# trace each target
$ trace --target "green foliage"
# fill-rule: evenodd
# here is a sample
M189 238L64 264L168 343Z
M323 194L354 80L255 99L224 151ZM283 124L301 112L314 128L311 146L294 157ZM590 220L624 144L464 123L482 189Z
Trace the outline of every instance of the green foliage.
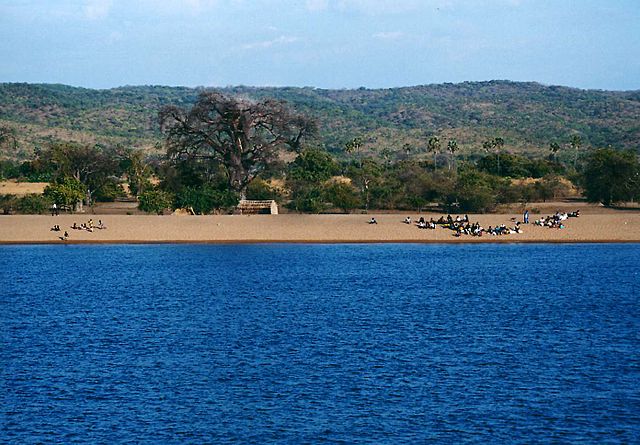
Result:
M518 155L504 153L499 155L498 153L485 156L477 162L477 167L481 170L490 174L506 177L515 178L540 178L553 172L563 172L564 170L559 164L543 159L531 159Z
M255 179L257 180L252 181L247 188L246 195L247 199L252 200L277 200L281 198L279 192L273 188L266 182L260 179Z
M86 187L77 179L70 177L62 177L55 182L47 186L43 193L44 195L50 202L55 203L59 206L75 209L76 204L82 200L86 192Z
M600 202L606 205L618 202L629 201L640 198L640 164L637 154L631 151L622 152L611 149L601 149L593 152L588 156L586 167L583 173L583 180L586 198L591 202Z
M499 192L502 187L503 194L509 183L497 177L478 170L474 168L466 167L459 172L455 186L448 197L448 205L451 209L466 212L483 213L492 211L498 202Z
M47 212L53 203L47 197L40 194L28 194L23 196L16 199L16 208L20 213L27 214L41 214Z
M325 200L331 203L336 207L341 209L346 213L348 213L354 209L358 208L361 204L358 192L352 185L341 182L334 182L334 183L327 185L324 190L324 196Z
M20 177L20 172L18 164L12 161L8 160L0 160L0 180L7 179L16 179Z
M117 179L113 178L108 178L96 192L94 193L93 198L98 202L112 202L119 198L123 198L127 196L122 186Z
M196 214L210 214L214 210L224 208L231 208L236 206L239 201L239 195L231 190L219 190L209 187L201 188L185 188L176 195L174 207L179 208L192 208Z
M0 194L0 208L3 214L7 215L11 213L16 207L17 203L17 199L15 195L9 194Z
M139 196L139 201L138 208L144 212L162 214L165 209L171 208L175 197L171 193L158 189L154 188L146 191Z
M315 213L319 213L325 210L327 206L326 205L322 185L302 182L298 182L293 186L291 194L291 200L288 205L289 208L299 212Z
M320 182L327 180L338 173L339 169L338 165L330 154L324 151L316 149L307 149L300 153L290 165L287 174L288 179L297 181Z
M634 99L634 95L617 92L586 90L519 82L491 81L384 89L334 90L307 88L268 88L236 87L220 89L225 94L247 97L253 100L272 98L289 102L297 109L318 119L321 130L319 144L332 153L343 153L344 143L355 135L373 133L372 137L378 147L402 147L405 143L416 148L426 148L425 132L431 135L442 128L448 128L447 137L456 139L461 150L479 152L482 142L499 134L509 139L509 149L521 152L533 146L546 152L550 140L569 147L572 135L579 135L582 148L610 145L623 148L635 148L640 135L637 117L640 112L640 102ZM162 139L156 120L157 110L168 103L187 108L194 104L201 89L156 86L126 87L107 90L95 90L57 85L0 83L0 118L13 128L31 125L35 134L19 133L15 135L21 147L28 145L30 149L48 142L52 131L77 138L83 137L105 144L121 143L127 146L152 146ZM360 148L364 155L371 145L368 141ZM572 148L569 157L573 160Z

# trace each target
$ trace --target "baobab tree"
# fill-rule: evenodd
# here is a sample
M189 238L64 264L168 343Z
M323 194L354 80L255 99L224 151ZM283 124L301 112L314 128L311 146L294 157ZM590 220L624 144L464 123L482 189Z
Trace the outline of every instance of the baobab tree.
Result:
M170 159L185 161L217 161L225 170L230 189L245 197L246 188L256 176L276 160L279 150L301 151L303 140L316 134L317 128L315 121L292 111L285 102L269 99L256 102L229 96L213 91L205 91L200 94L194 106L188 111L175 106L165 106L159 113L161 129L166 136L167 152Z

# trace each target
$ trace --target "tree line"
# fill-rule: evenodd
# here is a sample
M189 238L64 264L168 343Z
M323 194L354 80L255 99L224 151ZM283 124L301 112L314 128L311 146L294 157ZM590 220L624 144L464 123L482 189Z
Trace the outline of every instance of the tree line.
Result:
M637 152L608 149L585 151L578 135L563 143L552 141L546 156L535 158L509 153L507 141L499 136L485 139L478 153L462 156L456 139L433 134L426 140L424 152L405 142L399 151L372 145L365 134L356 135L343 143L343 155L337 158L318 143L318 124L314 119L294 109L286 102L269 98L256 101L212 91L202 91L193 107L163 106L159 113L159 126L165 141L166 157L149 160L142 151L121 147L93 146L57 140L36 153L34 159L19 164L11 161L0 161L0 173L3 177L49 182L43 196L18 198L5 196L0 199L4 211L41 212L53 203L72 210L98 202L136 196L141 210L160 213L167 209L188 208L199 214L232 210L240 199L274 199L299 212L353 211L359 209L420 210L430 206L453 212L490 212L501 204L534 202L565 197L576 186L589 201L609 204L636 200L640 195L640 167ZM9 141L16 136L3 132L4 141Z

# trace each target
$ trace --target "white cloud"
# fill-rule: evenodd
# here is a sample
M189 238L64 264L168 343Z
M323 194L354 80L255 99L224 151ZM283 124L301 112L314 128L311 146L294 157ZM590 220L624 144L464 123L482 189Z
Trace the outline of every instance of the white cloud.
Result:
M299 40L297 37L282 35L274 39L267 40L250 43L242 45L242 49L248 50L269 48L278 45L283 45L293 43Z
M83 8L83 12L85 17L90 20L98 20L106 18L108 16L113 4L113 0L88 0Z

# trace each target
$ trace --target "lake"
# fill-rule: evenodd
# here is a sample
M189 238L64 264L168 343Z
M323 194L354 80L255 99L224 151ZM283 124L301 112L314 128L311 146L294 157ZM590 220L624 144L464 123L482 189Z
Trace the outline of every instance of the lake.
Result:
M640 244L327 245L73 245L0 246L0 443L346 443L628 443L640 441Z

